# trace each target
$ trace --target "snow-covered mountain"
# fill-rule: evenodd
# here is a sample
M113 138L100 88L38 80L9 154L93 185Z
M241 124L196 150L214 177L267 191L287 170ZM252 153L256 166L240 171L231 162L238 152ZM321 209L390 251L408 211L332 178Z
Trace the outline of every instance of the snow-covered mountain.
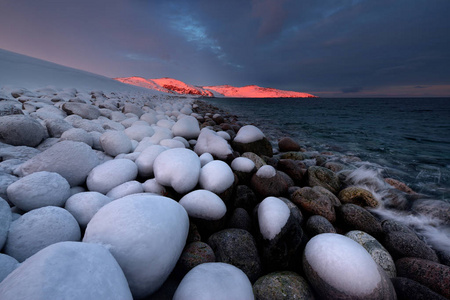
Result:
M195 95L207 97L224 97L247 98L295 98L316 97L310 94L292 91L279 90L277 89L260 87L255 85L250 85L242 87L236 87L228 85L210 86L194 86L172 78L147 79L140 77L127 77L123 78L114 78L121 82L138 86L159 91L177 94L188 95Z

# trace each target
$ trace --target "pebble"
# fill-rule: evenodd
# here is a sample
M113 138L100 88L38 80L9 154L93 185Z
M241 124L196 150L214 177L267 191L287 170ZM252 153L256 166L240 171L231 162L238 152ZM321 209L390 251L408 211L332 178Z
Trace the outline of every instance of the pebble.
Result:
M188 244L184 249L177 264L181 271L185 274L198 265L203 263L216 262L216 258L213 249L206 243L200 241L196 241Z

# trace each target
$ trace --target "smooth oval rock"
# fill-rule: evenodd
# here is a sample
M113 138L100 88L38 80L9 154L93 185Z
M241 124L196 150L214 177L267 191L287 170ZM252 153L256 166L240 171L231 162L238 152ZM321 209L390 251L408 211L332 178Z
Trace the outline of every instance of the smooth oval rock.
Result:
M49 246L29 258L16 269L4 280L0 284L0 299L5 300L30 299L40 300L57 299L66 299L70 300L81 299L91 300L104 299L131 300L132 298L125 276L117 262L105 247L98 245L76 242L61 242Z
M112 201L112 199L98 192L82 192L72 195L66 202L64 208L72 214L80 225L80 227L84 229L92 218L97 212L100 208Z
M121 267L128 281L132 293L135 298L142 298L152 294L162 285L171 272L180 256L185 245L189 229L189 220L185 209L175 201L169 198L148 194L134 194L116 200L102 207L94 216L87 226L83 242L104 244L109 245L109 249Z
M16 259L8 255L1 253L0 254L0 283L12 272L17 268L20 264Z
M114 188L121 184L135 179L138 173L138 169L136 165L133 161L126 159L115 159L106 162L93 168L89 174L86 181L87 186L90 191L96 191L105 194Z
M300 149L300 145L290 137L283 137L278 141L278 145L280 152L297 151L301 150Z
M351 230L360 230L365 232L375 237L375 238L379 238L382 236L383 232L380 221L375 218L370 212L363 208L357 205L353 204L345 204L337 208L337 212L339 219L343 222L345 226Z
M0 116L0 142L16 146L27 146L34 147L40 144L41 141L45 138L47 134L47 130L40 123L34 119L28 116L22 115L8 115L6 116Z
M339 192L338 197L342 204L350 203L355 204L361 206L367 206L375 208L379 206L379 204L372 194L372 193L367 190L360 187L351 186L344 189Z
M132 146L130 138L122 131L107 131L100 136L100 144L105 152L109 155L114 157L120 154L125 153L125 154L131 152Z
M433 291L427 287L415 281L408 278L402 277L398 277L394 278L390 278L393 284L396 291L397 296L399 300L421 300L425 299L442 300L448 299L437 293Z
M280 272L273 272L261 277L254 283L253 288L255 299L262 300L279 300L298 299L311 300L315 299L312 289L305 279L296 273L289 271L282 271Z
M308 220L306 224L306 229L310 237L313 237L319 234L326 233L336 233L336 230L332 224L324 217L319 215L312 215Z
M200 169L200 173L199 180L199 184L201 188L205 189L217 194L220 194L224 192L233 185L234 181L234 175L231 169L224 161L215 160L208 163Z
M178 266L181 268L182 272L186 273L198 265L204 263L215 262L216 260L214 252L210 246L206 243L200 241L196 241L191 243L186 246L182 253L178 262Z
M195 139L199 136L200 132L200 128L197 119L191 116L186 116L177 121L173 126L172 129L174 136L179 136L183 137L187 139Z
M336 216L335 207L341 204L340 203L339 200L328 190L320 186L313 187L305 187L298 189L291 195L291 199L293 203L294 203L307 212L313 215L319 215L325 217L329 222L334 223L336 220Z
M185 208L187 212L190 217L202 219L207 220L219 220L224 217L227 210L226 206L222 199L214 193L210 191L206 190L196 190L187 194L180 199L179 203Z
M12 217L10 205L4 199L0 197L0 249L2 249L6 241L11 222L12 222Z
M62 109L69 115L75 114L85 119L94 120L92 119L97 119L101 115L100 111L96 106L88 104L83 103L67 102L62 105Z
M328 169L323 167L313 166L308 168L307 173L307 177L308 185L312 187L317 186L321 186L332 192L333 194L337 194L339 192L341 184L339 178L335 173Z
M82 142L86 144L91 147L93 146L93 139L92 135L87 132L86 130L79 128L71 128L63 133L61 136L61 140L69 140L73 141Z

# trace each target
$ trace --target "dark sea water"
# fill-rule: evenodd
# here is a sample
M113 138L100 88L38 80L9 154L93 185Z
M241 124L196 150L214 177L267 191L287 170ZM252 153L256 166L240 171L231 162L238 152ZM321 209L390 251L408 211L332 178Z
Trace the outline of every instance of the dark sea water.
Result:
M418 192L425 193L441 200L450 200L450 98L392 98L364 99L356 98L332 99L318 98L296 99L283 98L273 99L242 99L238 98L226 99L215 98L207 101L224 110L239 116L240 120L258 125L273 143L282 135L291 136L305 146L318 151L331 151L360 157L362 160L377 164L383 168L384 176L402 180Z

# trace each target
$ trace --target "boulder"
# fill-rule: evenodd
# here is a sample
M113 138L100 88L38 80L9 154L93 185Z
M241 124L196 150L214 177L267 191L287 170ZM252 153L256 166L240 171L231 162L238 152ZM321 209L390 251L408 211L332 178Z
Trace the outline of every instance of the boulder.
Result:
M313 215L319 215L324 217L333 224L336 220L335 207L340 206L340 202L335 195L328 190L320 186L315 186L313 187L305 187L298 189L291 194L291 199L293 203L300 207L307 212Z
M46 128L42 126L39 122L32 118L28 116L22 115L9 115L7 116L0 116L0 142L8 144L15 146L27 146L34 147L40 144L42 140L47 137L47 133Z
M132 146L130 138L122 131L107 131L101 135L100 140L100 144L105 152L109 155L114 157L118 155L123 153L125 154L131 152Z
M1 253L0 254L0 283L13 271L17 268L20 264L16 259L8 255Z
M308 234L311 238L319 234L324 233L336 233L336 229L334 227L325 217L318 215L312 215L308 220L306 224L306 230Z
M345 227L351 230L358 230L363 231L371 235L376 238L381 238L383 231L381 226L381 222L374 217L370 212L363 208L357 205L353 204L346 204L337 208L337 213L339 220L343 223Z
M339 192L341 184L339 178L335 173L328 169L323 167L313 166L308 168L307 173L307 177L308 185L311 187L317 186L321 186L327 189L333 193L333 194L337 194Z
M12 222L12 217L11 210L9 205L4 199L0 197L0 250L2 249L6 241L11 222Z
M189 244L185 247L178 261L177 266L181 271L181 272L185 274L198 265L205 263L215 262L216 258L213 249L206 243L200 241L196 241Z
M259 278L253 285L253 291L256 299L261 300L275 300L294 299L315 300L312 289L307 281L302 277L296 273L289 271L280 271L278 272L273 272Z
M278 141L278 145L280 152L296 151L300 151L300 145L290 137L283 137Z
M339 192L338 197L341 203L345 204L350 203L355 204L361 206L366 206L374 208L379 206L378 202L372 194L372 193L367 190L360 187L351 186L344 189Z
M90 191L96 191L105 194L114 188L124 183L135 179L138 173L138 169L136 165L133 161L126 159L113 159L115 160L110 160L93 168L89 174L86 181L87 186Z
M82 229L85 229L87 225L92 218L97 212L100 208L112 201L112 199L98 192L81 192L73 195L66 201L64 208L72 214Z
M101 115L100 111L96 106L88 104L71 102L67 102L62 105L62 109L69 115L75 114L85 119L94 120L92 119L97 119Z
M293 182L288 176L272 167L273 166L266 165L259 168L257 172L252 176L250 184L252 188L256 193L262 197L275 196L282 196L286 194L289 187L293 186Z
M173 125L172 130L174 136L179 136L183 137L187 139L197 139L200 133L200 128L197 119L192 116L187 116L180 119Z

